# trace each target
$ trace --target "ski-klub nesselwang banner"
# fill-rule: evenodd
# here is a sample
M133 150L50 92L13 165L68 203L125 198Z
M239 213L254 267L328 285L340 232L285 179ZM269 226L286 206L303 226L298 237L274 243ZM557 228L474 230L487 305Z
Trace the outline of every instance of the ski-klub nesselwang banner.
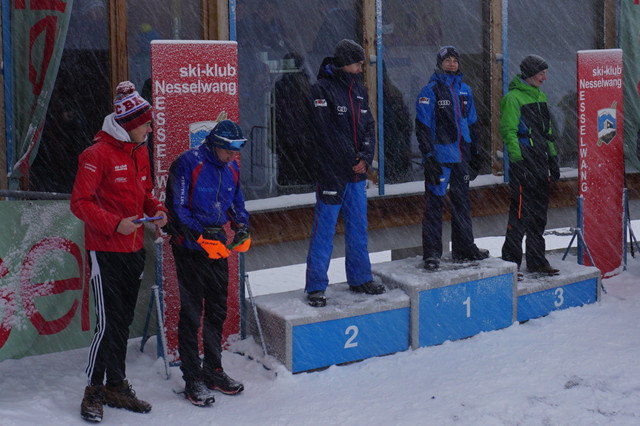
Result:
M73 0L13 0L11 11L11 54L12 102L13 132L11 144L9 171L9 179L15 179L27 175L30 166L36 156L49 102L56 78L65 41Z
M624 143L623 120L623 53L620 49L581 51L577 52L577 94L579 169L579 193L583 198L583 228L585 242L596 266L605 277L620 272L623 259L624 191ZM589 257L585 255L585 264L590 265Z
M156 40L151 42L152 78L152 88L153 104L156 115L154 126L154 136L155 194L161 201L165 200L167 179L171 163L183 152L200 144L217 122L227 118L239 122L238 73L237 43L232 41L191 41L175 40L168 41ZM179 294L175 267L168 238L163 244L163 282L166 329L169 361L177 361L177 325L179 317ZM238 256L235 252L228 258L229 265L228 312L223 332L225 336L238 333L240 328Z

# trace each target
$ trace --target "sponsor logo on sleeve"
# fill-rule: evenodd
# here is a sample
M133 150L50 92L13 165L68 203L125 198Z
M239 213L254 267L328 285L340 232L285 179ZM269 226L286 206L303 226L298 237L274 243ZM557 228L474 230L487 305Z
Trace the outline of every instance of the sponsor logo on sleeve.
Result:
M317 107L327 107L327 103L326 99L315 99L314 102L314 106Z

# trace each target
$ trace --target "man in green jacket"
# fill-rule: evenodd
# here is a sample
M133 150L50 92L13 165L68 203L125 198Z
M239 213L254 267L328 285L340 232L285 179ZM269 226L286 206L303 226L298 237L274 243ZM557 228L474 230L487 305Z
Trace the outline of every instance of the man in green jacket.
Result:
M559 271L551 266L545 257L545 249L544 230L546 226L550 181L557 182L560 176L559 167L551 125L551 119L546 96L540 89L547 77L548 63L538 55L529 55L523 59L520 65L521 72L509 83L509 92L501 99L501 111L500 132L509 157L509 185L511 194L509 216L505 241L502 250L502 258L507 261L515 262L518 266L518 279L523 278L520 268L522 260L522 240L526 233L526 261L527 271L549 275L557 275Z

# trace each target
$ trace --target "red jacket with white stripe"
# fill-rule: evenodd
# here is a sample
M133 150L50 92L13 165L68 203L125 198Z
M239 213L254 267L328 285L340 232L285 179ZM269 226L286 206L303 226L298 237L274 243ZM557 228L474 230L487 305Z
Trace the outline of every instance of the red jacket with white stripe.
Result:
M143 226L127 236L116 231L121 219L133 216L143 217L143 213L151 217L160 210L167 212L165 207L152 194L152 186L148 153L145 144L137 144L118 140L105 130L109 130L105 118L105 124L94 140L94 144L88 148L80 155L78 171L75 181L70 205L72 213L85 223L85 245L87 250L118 252L135 252L143 248L144 233Z

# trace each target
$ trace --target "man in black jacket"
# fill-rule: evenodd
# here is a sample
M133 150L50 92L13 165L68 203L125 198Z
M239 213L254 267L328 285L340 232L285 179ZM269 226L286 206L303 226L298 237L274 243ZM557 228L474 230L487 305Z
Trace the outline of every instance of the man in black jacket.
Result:
M385 292L384 286L373 282L368 251L367 224L366 172L373 159L374 147L375 123L369 108L367 91L359 79L365 57L363 48L354 41L345 39L337 43L334 56L324 59L317 76L318 80L312 89L313 110L312 115L314 134L314 174L317 183L315 216L308 250L306 277L306 289L309 304L315 307L326 306L325 290L328 284L327 272L330 261L337 219L341 210L345 221L346 267L347 281L352 292L378 294Z

